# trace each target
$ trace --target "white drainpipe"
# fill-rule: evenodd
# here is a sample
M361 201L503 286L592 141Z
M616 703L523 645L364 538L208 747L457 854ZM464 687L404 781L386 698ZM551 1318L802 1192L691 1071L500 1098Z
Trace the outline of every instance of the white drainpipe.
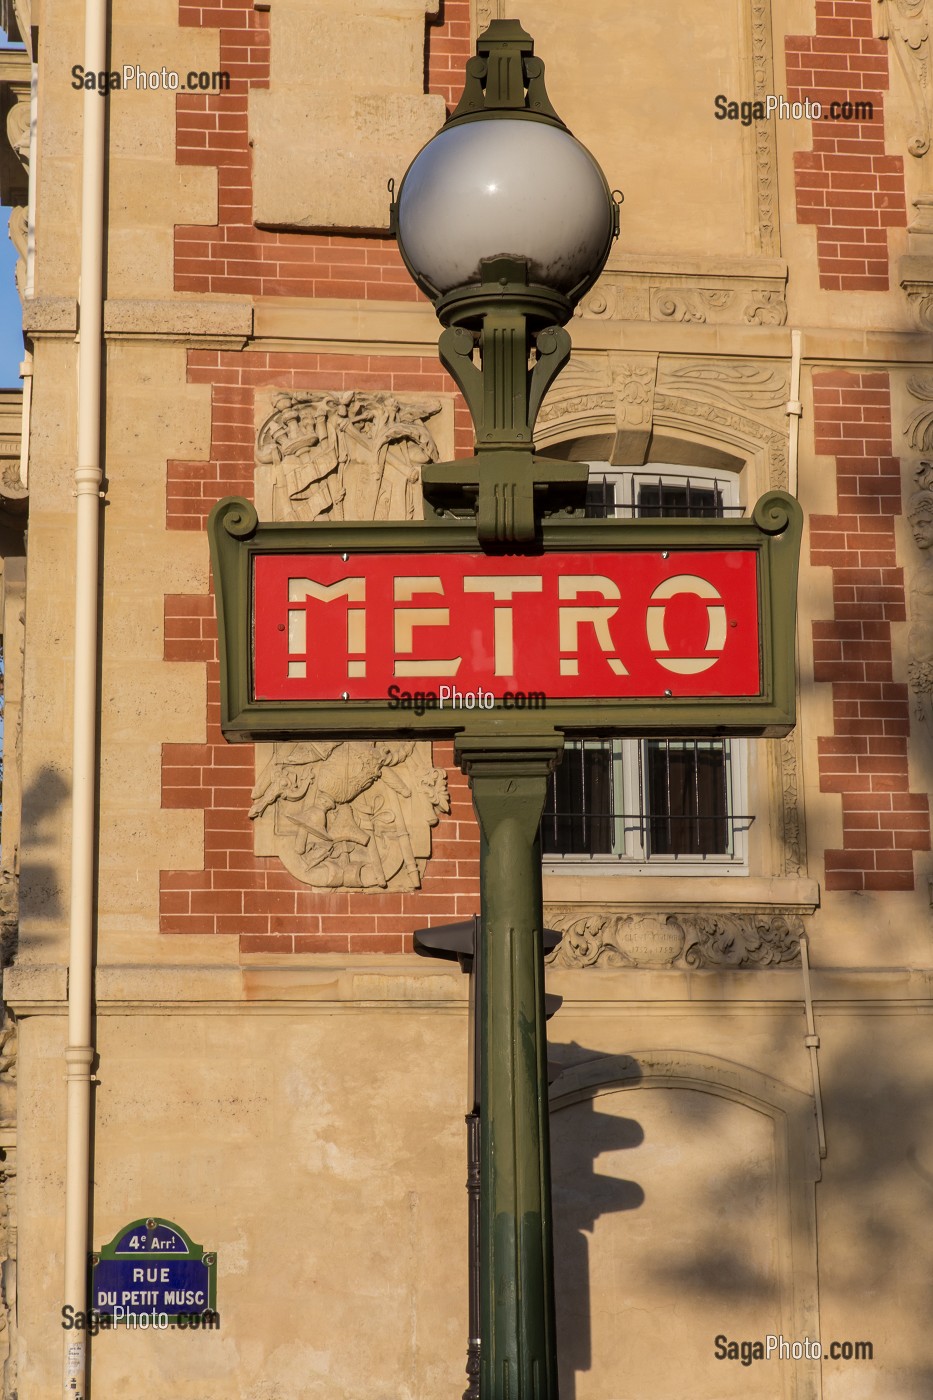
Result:
M64 1303L83 1313L87 1311L92 1065L95 1053L92 1043L94 878L97 823L96 805L98 681L99 522L101 507L101 382L102 356L105 134L106 104L94 90L84 92L78 357L77 461L75 473L76 521L72 838L67 1067L67 1111L64 1279ZM107 0L86 0L84 70L97 73L107 68ZM86 1330L65 1333L63 1393L70 1400L86 1400Z
M788 483L788 492L796 497L798 493L798 444L800 419L802 415L802 405L800 399L801 331L794 329L792 333L792 349L790 373L790 395L785 411L789 418Z

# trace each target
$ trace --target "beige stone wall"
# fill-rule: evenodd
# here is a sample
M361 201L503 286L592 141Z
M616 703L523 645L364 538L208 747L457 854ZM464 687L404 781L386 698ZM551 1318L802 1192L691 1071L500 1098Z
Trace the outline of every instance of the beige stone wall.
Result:
M152 1396L218 1397L287 1394L363 1397L379 1391L427 1398L459 1384L465 1345L465 1219L463 1211L464 1010L453 975L413 978L398 964L386 972L370 967L349 973L337 967L271 981L257 973L115 974L99 981L101 1070L96 1096L94 1241L101 1244L143 1212L173 1219L204 1247L218 1250L218 1332L106 1333L94 1341L94 1385L99 1396L134 1388L142 1371ZM56 1122L62 1110L61 1063L65 1024L60 1015L27 1017L22 1044L20 1256L45 1261L24 1278L20 1292L23 1393L37 1396L55 1390L61 1362L60 1304L62 1165Z
M800 577L800 721L790 743L748 741L749 871L689 878L547 870L547 917L608 919L610 943L627 916L796 920L810 938L828 1156L818 1156L801 967L686 968L630 939L638 966L553 967L548 986L566 999L549 1035L565 1072L552 1091L563 1396L568 1400L619 1400L621 1387L660 1399L921 1400L930 1393L928 1211L933 1148L928 1112L931 937L930 853L914 856L914 889L827 891L824 853L844 844L841 796L821 789L821 741L834 734L832 686L819 679L811 622L833 617L833 573L810 559L811 521L839 510L835 457L817 444L814 377L842 367L890 377L892 450L907 496L928 443L917 426L931 350L922 283L908 301L904 257L927 257L922 233L888 230L891 289L840 293L821 288L815 228L796 221L795 154L812 149L810 123L779 123L761 148L754 129L713 120L712 96L787 89L784 36L814 33L813 7L798 0L657 7L541 2L528 15L556 107L625 194L621 241L571 326L575 354L541 413L540 446L582 460L708 466L736 476L743 503L789 481L791 332L803 333L798 492L807 519ZM165 594L206 595L208 550L201 532L165 529L168 463L208 461L212 440L211 385L188 381L191 352L325 357L324 376L347 354L374 366L435 354L437 326L429 307L372 293L332 296L175 292L174 229L218 220L216 171L176 161L174 98L135 91L111 97L101 682L94 1246L142 1214L166 1215L219 1254L219 1334L106 1335L93 1343L92 1398L137 1391L143 1374L152 1398L429 1400L462 1389L466 1332L465 1195L466 979L409 957L242 956L235 936L159 935L159 871L201 867L204 823L197 809L162 809L162 745L205 740L205 665L163 660ZM4 992L20 1023L18 1086L19 1397L38 1400L59 1387L72 706L76 324L81 105L68 71L81 51L82 5L65 0L41 6L36 294L25 310L36 360L29 453L30 521L22 716L22 862L19 949ZM251 217L261 225L375 227L345 148L361 127L334 93L380 59L307 26L308 6L274 2L271 87L250 93L249 120L261 165ZM438 103L418 88L424 4L358 1L346 24L371 38L378 22L405 42L401 130L364 122L374 171L394 167ZM164 0L141 15L115 5L113 61L184 70L219 66L218 28L179 23L177 6ZM713 1337L757 1338L767 1333L874 1342L875 1362L747 1368L713 1359ZM904 157L908 200L924 188L923 164L908 155L912 94L895 69L885 99L885 155ZM908 753L910 793L929 792L931 761L915 726ZM332 207L312 214L302 182L337 163ZM907 686L908 622L892 625L891 685ZM895 521L896 563L911 577L919 562L906 519ZM287 141L297 110L322 115L312 141ZM440 441L451 450L454 419L446 407ZM254 244L257 268L272 244Z
M819 1396L819 1367L759 1363L750 1370L714 1358L714 1339L766 1336L874 1341L876 1364L823 1365L823 1395L845 1395L867 1375L881 1396L909 1395L928 1360L923 1332L906 1323L928 1286L931 1251L914 1224L926 1212L921 1119L931 1067L921 1035L929 977L816 975L830 1156L819 1162L798 973L671 974L592 971L555 974L549 985L566 1000L551 1028L551 1056L565 1068L551 1090L562 1394L612 1400L621 1374L661 1395ZM94 1241L100 1245L140 1213L166 1216L218 1253L219 1333L106 1334L93 1343L97 1394L130 1386L143 1365L154 1397L262 1396L275 1386L285 1394L366 1396L399 1387L416 1400L460 1383L465 1341L464 1109L467 978L405 958L368 960L350 972L335 958L298 971L287 964L158 974L115 968L99 977L100 1080L96 1093ZM55 1125L62 1110L60 983L8 973L7 989L21 1013L19 1257L46 1261L23 1275L19 1294L23 1394L39 1396L54 1387L59 1357L61 1158Z

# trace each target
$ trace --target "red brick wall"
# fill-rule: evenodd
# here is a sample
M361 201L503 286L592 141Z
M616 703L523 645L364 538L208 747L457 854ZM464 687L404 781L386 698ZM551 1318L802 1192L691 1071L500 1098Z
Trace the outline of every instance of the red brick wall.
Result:
M449 771L451 811L433 831L433 854L420 892L378 894L313 891L292 877L276 858L255 857L253 825L247 816L255 777L254 746L228 744L219 732L220 698L213 596L167 596L165 602L165 660L206 663L208 692L207 743L163 746L163 807L204 810L205 868L161 872L160 928L165 933L236 933L243 952L398 952L410 947L413 928L472 915L479 907L479 847L469 791L460 770ZM209 460L168 463L167 528L203 531L211 505L226 494L253 495L255 388L302 389L379 389L436 393L455 390L435 357L384 357L191 351L189 355L189 381L212 384L212 434ZM456 451L466 455L472 451L472 425L464 403L458 398L455 411ZM435 763L444 769L453 765L452 745L435 745Z
M263 296L277 295L415 300L421 297L400 259L395 242L387 237L344 237L259 230L252 225L251 154L248 129L248 92L251 87L268 88L270 72L270 11L255 11L252 0L225 0L210 7L181 2L180 24L220 29L219 68L231 73L230 91L214 95L179 94L176 100L177 163L216 166L218 182L218 223L214 226L177 226L175 233L175 290ZM459 98L465 61L470 55L470 0L443 0L440 25L428 25L426 40L428 92L442 96L450 107Z
M254 778L254 748L228 745L219 732L219 680L212 596L165 598L165 659L205 662L208 672L208 736L206 744L163 746L163 806L204 809L205 868L162 873L161 926L165 933L238 933L243 951L402 951L416 926L469 915L478 909L478 839L466 782L457 770L450 774L451 813L434 832L434 851L421 892L379 895L314 892L288 874L277 859L253 856L254 833L247 815ZM270 13L254 10L253 0L221 0L212 6L181 3L181 24L220 29L219 67L231 73L230 91L216 95L179 95L176 106L177 162L217 167L218 225L176 227L176 290L262 296L277 295L414 300L420 296L402 264L392 239L275 233L253 228L248 111L248 89L269 86ZM252 495L254 464L254 390L261 386L289 389L374 389L450 393L456 389L434 357L352 357L329 354L280 355L191 352L188 378L212 385L212 430L209 460L168 464L167 523L169 529L202 530L212 504L228 493ZM444 0L439 23L427 26L426 43L428 90L455 104L469 52L469 0ZM456 452L472 452L472 424L458 394L455 411ZM442 767L453 763L451 747L438 745L434 760Z
M436 356L356 356L331 353L286 353L189 351L188 381L212 385L212 421L210 455L207 461L169 461L167 472L167 529L204 530L210 509L223 495L238 494L253 498L255 438L254 396L257 388L292 390L378 390L455 395L455 453L466 457L473 453L473 428L469 413L452 379L442 369Z
M888 86L888 44L873 37L872 18L877 0L815 0L815 35L796 35L785 38L788 101L816 100L823 105L822 119L812 122L812 150L795 153L795 179L798 222L816 225L820 286L829 290L887 290L889 286L887 228L906 226L906 206L902 157L885 153L883 92ZM832 120L829 115L832 102L872 101L873 118L861 121Z
M838 515L811 518L811 563L833 569L834 618L813 623L815 680L833 685L834 734L819 740L820 790L842 795L843 848L826 850L826 890L909 890L914 888L913 852L930 849L930 816L927 795L909 792L907 752L909 717L907 686L892 677L891 623L906 619L903 571L897 566L893 520L901 511L900 465L892 451L890 394L887 374L834 372L814 375L815 451L836 458Z

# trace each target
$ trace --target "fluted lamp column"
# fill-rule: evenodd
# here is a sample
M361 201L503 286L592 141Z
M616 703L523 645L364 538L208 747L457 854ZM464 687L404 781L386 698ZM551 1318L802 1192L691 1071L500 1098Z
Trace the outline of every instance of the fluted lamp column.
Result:
M467 67L463 98L442 129L414 158L391 205L392 223L403 259L443 325L438 352L466 398L476 430L473 458L424 466L425 510L475 517L478 545L488 553L534 550L542 517L583 506L587 466L544 458L533 451L534 423L545 393L571 354L565 322L603 269L619 225L618 204L593 156L572 136L546 97L543 62L534 56L533 41L516 20L497 20L481 35ZM480 1018L480 1400L557 1400L542 926L541 858L538 832L549 773L559 760L563 739L543 722L540 735L473 734L457 741L457 756L470 781L481 834Z

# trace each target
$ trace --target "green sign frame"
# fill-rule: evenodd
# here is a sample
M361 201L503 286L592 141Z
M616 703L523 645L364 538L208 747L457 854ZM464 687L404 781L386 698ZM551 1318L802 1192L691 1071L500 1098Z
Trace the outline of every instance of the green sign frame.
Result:
M218 620L222 733L231 742L286 740L310 733L333 738L376 738L386 735L414 738L466 737L501 742L549 732L606 738L621 735L739 735L781 737L793 728L796 717L796 594L802 515L798 501L786 493L773 490L760 498L749 517L734 519L590 519L575 517L544 520L535 545L521 550L523 555L570 551L752 550L757 551L762 692L756 696L650 699L550 700L543 709L426 709L422 715L382 700L254 700L251 691L252 559L259 553L477 553L476 524L453 518L398 522L260 522L252 504L240 497L223 498L212 510L208 527Z

